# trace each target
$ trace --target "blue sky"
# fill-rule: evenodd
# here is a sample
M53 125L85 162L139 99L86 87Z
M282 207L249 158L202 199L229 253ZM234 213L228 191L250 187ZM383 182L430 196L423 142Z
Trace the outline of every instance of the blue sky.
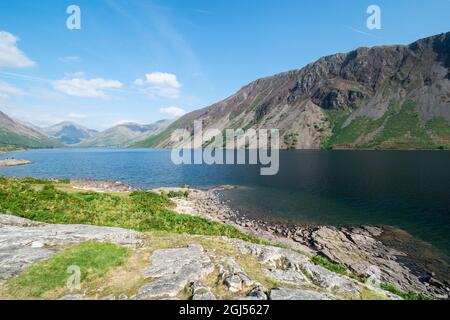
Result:
M406 44L427 36L450 31L450 0L421 1L417 0L334 0L303 1L299 0L139 0L37 0L0 1L0 109L19 119L43 126L69 120L100 130L121 122L133 121L149 123L203 107L227 97L251 81L283 71L299 68L325 55L349 51L357 47L384 44ZM381 9L382 30L369 30L366 25L367 7L376 3ZM74 4L81 8L81 30L70 30L66 27L67 7Z

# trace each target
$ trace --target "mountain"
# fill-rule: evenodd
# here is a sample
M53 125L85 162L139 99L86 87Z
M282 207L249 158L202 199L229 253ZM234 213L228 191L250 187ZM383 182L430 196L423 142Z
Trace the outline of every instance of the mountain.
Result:
M126 147L138 140L146 139L149 135L163 127L165 127L169 122L165 120L162 120L155 123L147 125L143 125L135 123L126 123L115 126L102 132L96 134L90 138L76 145L79 147Z
M59 142L51 138L49 138L41 132L33 128L12 119L4 113L0 111L0 146L8 146L28 148L47 148L58 147L62 146Z
M409 45L380 46L371 48L360 48L348 53L340 53L322 58L300 69L282 73L255 81L244 87L231 97L206 108L192 112L180 118L167 128L134 145L140 147L171 147L175 145L170 139L172 132L181 127L193 132L193 120L203 121L203 129L214 128L222 131L228 128L258 129L263 128L280 130L282 148L291 149L345 148L416 149L450 148L450 32L419 40Z
M43 128L42 131L49 136L56 139L62 143L67 145L71 145L79 143L85 140L94 136L98 132L96 131L71 122L63 122L46 128Z

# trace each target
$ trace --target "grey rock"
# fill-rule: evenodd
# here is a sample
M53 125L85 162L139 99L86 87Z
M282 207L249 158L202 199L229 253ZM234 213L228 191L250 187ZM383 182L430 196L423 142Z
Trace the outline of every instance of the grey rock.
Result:
M355 281L339 275L322 267L312 264L308 264L310 265L305 266L305 270L315 283L324 288L328 289L332 291L350 295L357 296L360 294L360 285Z
M75 294L71 295L68 295L64 296L58 300L85 300L85 296L82 294Z
M244 298L240 300L267 300L268 298L264 288L260 286L257 286L249 292L249 294Z
M214 269L210 259L206 253L200 245L190 245L185 248L158 250L150 257L151 265L144 272L144 277L155 279L148 284L141 287L136 297L138 299L146 299L165 296L174 297L181 291L188 286L202 279L211 273Z
M337 300L337 298L331 294L318 292L316 291L300 289L280 288L270 290L269 300L274 300Z
M253 281L241 266L233 259L229 257L224 257L219 263L219 277L228 288L232 292L236 293L242 291L244 288L255 285L255 281Z
M195 282L192 289L193 297L192 295L192 300L217 300L216 296L211 292L211 289L205 286L199 282Z
M52 246L79 243L90 240L103 241L107 241L123 245L138 245L141 241L137 232L118 228L102 227L83 225L57 225L35 222L18 217L0 214L0 278L6 279L14 276L18 274L27 266L47 258L56 253L58 249L48 248Z
M287 284L296 285L305 285L310 284L310 282L301 271L299 271L292 269L285 270L279 269L271 269L267 270L268 269L264 270L264 272L267 276L273 279L278 282Z
M43 242L39 241L34 241L31 245L32 248L43 248L45 244Z

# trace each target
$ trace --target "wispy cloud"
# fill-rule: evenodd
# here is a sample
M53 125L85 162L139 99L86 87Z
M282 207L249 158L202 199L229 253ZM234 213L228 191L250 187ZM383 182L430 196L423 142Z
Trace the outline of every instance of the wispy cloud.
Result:
M201 14L207 15L211 15L212 13L212 12L207 10L201 9L195 9L194 12Z
M119 120L113 123L112 126L118 126L128 124L135 123L139 123L139 122L135 120L123 119L121 120Z
M87 79L77 78L73 78L75 79L59 80L54 82L54 88L59 91L67 95L79 97L98 98L107 99L108 97L104 90L113 89L117 89L122 87L123 85L120 81L114 80L108 80L101 78Z
M361 30L358 29L350 26L346 26L347 28L348 29L356 33L357 33L367 36L375 38L377 38L379 38L377 39L381 38L371 33Z
M77 56L65 56L67 57L62 57L58 59L61 62L67 63L74 62L80 62L81 60L81 58Z
M10 33L5 31L0 31L0 67L7 67L18 68L31 67L36 65L36 63L26 56L27 55L17 47L17 43L19 40L17 37Z
M186 114L186 111L180 108L176 107L169 107L165 108L161 108L159 111L161 112L159 113L165 114L176 117L184 116L182 115Z
M73 112L72 112L68 114L68 117L74 119L85 119L87 116L84 114L77 113Z
M0 77L4 78L13 79L24 80L28 81L43 82L47 82L51 83L53 81L52 80L40 77L32 76L24 74L11 72L0 71Z
M6 98L12 95L16 96L20 95L24 95L24 92L20 89L9 84L5 82L0 81L0 96L3 96L1 97Z
M151 95L168 98L175 99L179 97L181 88L183 86L179 82L176 75L174 74L163 72L153 72L145 75L145 79L138 79L133 82L137 87L141 88L144 93Z

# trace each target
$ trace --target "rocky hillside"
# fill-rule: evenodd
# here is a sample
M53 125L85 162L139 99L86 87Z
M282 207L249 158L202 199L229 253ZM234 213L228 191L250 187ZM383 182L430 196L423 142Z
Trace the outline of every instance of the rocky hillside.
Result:
M2 112L0 110L0 146L8 146L30 148L45 148L63 146L59 142L54 139L48 137L41 132L31 127L25 125L19 122L12 119Z
M72 122L64 122L45 128L41 130L49 136L56 139L64 144L70 145L79 143L95 135L97 132L96 130L92 130Z
M146 139L151 134L157 131L168 124L167 120L162 120L155 123L147 125L143 125L135 123L126 123L118 125L94 135L90 138L78 144L79 147L126 147L138 140Z
M234 95L209 107L187 114L164 130L135 145L147 147L173 147L170 137L176 128L186 128L192 132L194 120L202 120L205 128L214 128L222 131L228 128L278 128L281 132L282 148L307 149L332 148L354 148L413 149L450 148L450 32L419 40L409 45L382 46L370 48L360 48L348 53L341 53L325 57L298 70L286 72L258 80L244 87Z

